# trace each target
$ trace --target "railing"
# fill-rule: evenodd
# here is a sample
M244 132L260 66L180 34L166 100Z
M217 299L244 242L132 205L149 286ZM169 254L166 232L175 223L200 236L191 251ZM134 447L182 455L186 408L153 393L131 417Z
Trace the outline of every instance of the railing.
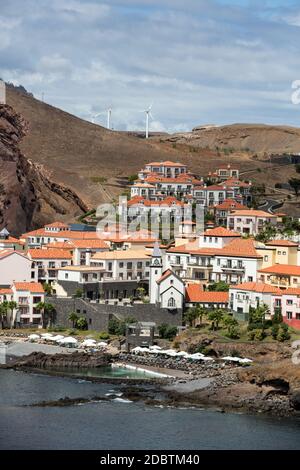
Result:
M221 265L222 270L225 271L240 271L244 272L245 271L245 267L243 266L235 266Z

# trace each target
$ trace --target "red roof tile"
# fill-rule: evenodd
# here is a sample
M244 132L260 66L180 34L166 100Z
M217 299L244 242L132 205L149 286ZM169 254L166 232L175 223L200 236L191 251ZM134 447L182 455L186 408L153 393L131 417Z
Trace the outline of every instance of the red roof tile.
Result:
M217 228L210 229L205 231L202 235L210 237L236 237L240 238L241 236L241 234L240 233L229 230L223 227L215 227Z
M261 282L247 282L231 286L231 289L247 291L251 291L261 293L273 293L280 294L281 292L282 291L278 288Z
M278 274L294 276L300 276L300 266L291 265L277 264L272 266L259 270L260 273L264 273L269 274L267 273L274 274Z
M229 292L207 291L203 291L202 287L198 284L188 284L186 288L186 302L205 303L218 303L223 304L228 303L229 299Z
M16 288L17 291L28 291L32 293L44 293L44 290L42 284L37 282L16 282L12 285Z

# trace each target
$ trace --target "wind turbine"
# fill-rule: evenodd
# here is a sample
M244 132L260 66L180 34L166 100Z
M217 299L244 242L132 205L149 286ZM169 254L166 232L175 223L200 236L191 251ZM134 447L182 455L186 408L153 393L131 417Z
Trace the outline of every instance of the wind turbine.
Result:
M95 119L101 115L105 113L107 113L107 128L110 129L111 123L112 108L109 108L105 111L103 111L98 113L94 115L92 115L92 123L95 124Z
M96 113L98 114L91 115L91 120L94 125L95 123L95 119L101 115L103 113Z
M154 119L151 113L151 108L152 110L153 103L145 110L141 112L144 112L146 115L146 139L150 138L149 137L149 116L152 119Z

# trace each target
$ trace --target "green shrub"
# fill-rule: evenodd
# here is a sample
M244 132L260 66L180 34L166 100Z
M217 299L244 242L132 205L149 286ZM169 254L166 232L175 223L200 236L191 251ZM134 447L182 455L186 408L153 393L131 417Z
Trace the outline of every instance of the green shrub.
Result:
M55 325L57 326L49 327L48 330L50 332L65 332L66 330L66 328L60 325Z
M264 330L262 329L254 329L248 332L248 339L252 341L254 340L257 341L262 341L266 336L266 334Z
M106 340L110 338L110 336L107 332L103 331L101 331L98 336L98 339L102 340Z
M277 340L281 342L282 342L286 341L290 339L290 335L288 325L284 323L283 322L280 326L280 328L279 332L277 336Z
M271 330L271 332L272 338L276 340L279 332L279 326L278 324L274 324Z
M161 324L158 328L159 334L161 338L171 340L175 338L177 334L177 328L176 326L172 326L168 324Z
M88 325L87 321L85 317L80 317L76 322L76 327L80 330L86 330L88 329Z

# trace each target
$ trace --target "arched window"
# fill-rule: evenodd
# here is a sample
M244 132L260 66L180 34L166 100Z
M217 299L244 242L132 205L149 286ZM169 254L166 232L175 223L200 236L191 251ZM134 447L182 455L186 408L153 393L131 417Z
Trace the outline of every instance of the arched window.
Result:
M169 308L173 308L176 307L176 303L174 298L172 296L168 301L168 306Z

